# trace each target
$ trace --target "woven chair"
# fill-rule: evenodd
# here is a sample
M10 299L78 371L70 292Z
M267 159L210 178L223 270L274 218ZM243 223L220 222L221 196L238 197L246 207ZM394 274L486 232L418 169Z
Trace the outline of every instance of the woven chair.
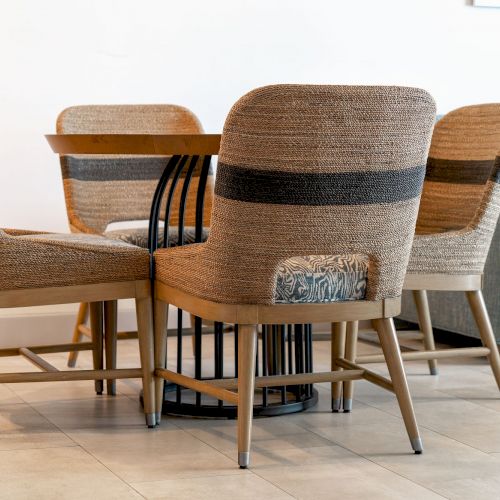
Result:
M115 230L108 230L109 224L116 222L145 220L149 218L151 203L158 180L169 158L157 156L80 155L76 156L61 155L60 159L69 224L72 231L93 234L104 234L109 238L119 239L144 248L148 246L146 227ZM183 106L166 105L102 105L76 106L65 109L57 118L57 133L65 134L108 133L167 134L203 134L203 128L195 115ZM195 215L200 165L195 170L186 201L184 243L195 242ZM178 211L181 187L175 189L170 216L169 246L175 246L180 238L177 233ZM85 335L91 335L85 324L88 312L87 304L81 303L73 335L73 342L79 343ZM207 183L204 210L204 220L209 227L213 189L213 178L210 174ZM116 323L116 303L108 303L108 316L111 325ZM68 366L75 367L78 350L69 354ZM117 348L110 345L108 350L110 358ZM119 338L128 338L135 335L122 332ZM114 394L114 386L110 383L108 390ZM161 230L159 240L163 244L163 235ZM116 342L110 337L110 343Z
M402 354L404 360L429 360L430 374L437 374L437 359L442 358L477 356L488 356L497 384L500 388L500 357L481 290L483 283L483 271L500 212L500 159L494 159L500 149L500 104L484 104L459 108L447 114L436 124L431 144L422 198L416 228L416 232L404 285L404 289L412 291L418 315L420 329L423 335L425 350ZM465 292L482 340L484 347L435 350L435 346L426 290ZM356 357L355 344L346 348L349 352L347 357L364 363L381 361L381 357L376 355ZM344 385L344 409L350 409L352 402L352 385L347 381Z
M0 232L0 308L22 307L76 302L81 301L89 302L93 337L91 342L78 344L79 350L92 350L94 370L60 371L41 357L41 353L66 352L73 348L72 344L48 345L1 349L0 356L22 355L44 372L0 373L0 383L83 380L95 380L97 393L103 393L103 379L112 380L119 378L143 378L144 409L148 426L154 426L153 339L152 310L149 276L149 256L147 251L119 241L108 240L97 236L40 233L5 229ZM143 368L117 369L103 369L103 304L122 298L134 298L136 303L141 364ZM105 329L104 336L110 333Z
M435 111L433 100L424 90L396 87L277 85L254 90L235 103L225 122L220 149L210 235L206 243L156 251L155 256L156 273L155 296L155 349L157 385L156 400L161 402L164 379L238 405L238 460L241 467L248 467L254 388L363 378L396 393L413 449L420 454L422 447L391 317L400 311L400 296L412 241ZM257 325L375 319L392 381L336 356L337 338L332 345L334 353L331 372L255 377ZM238 324L238 379L201 381L165 368L167 304L173 304L199 317Z

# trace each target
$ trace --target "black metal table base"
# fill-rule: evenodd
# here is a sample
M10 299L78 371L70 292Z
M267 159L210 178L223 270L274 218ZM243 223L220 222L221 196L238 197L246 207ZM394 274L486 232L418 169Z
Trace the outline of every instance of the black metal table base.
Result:
M213 418L220 418L235 419L237 416L237 407L230 405L224 405L220 407L216 404L205 403L198 406L195 402L188 403L187 401L177 404L174 398L168 397L176 390L173 383L171 387L165 386L165 395L162 410L162 414L168 415ZM275 416L300 412L316 405L318 400L318 392L313 388L309 397L297 400L295 393L288 388L289 401L285 404L281 404L281 402L271 403L266 406L260 404L254 405L254 417ZM281 390L267 390L271 393L281 394ZM258 399L260 390L256 392L256 399Z
M312 372L312 332L311 325L263 325L258 341L257 349L256 376L280 375ZM165 384L162 414L215 418L236 418L237 407L173 384ZM311 384L262 388L255 391L254 416L275 416L303 411L317 404L318 394ZM199 333L195 337L195 377L201 380L237 377L237 326L232 339L233 346L226 346L226 350L234 348L234 363L224 364L224 339L229 343L229 335L223 333L223 326L220 322L215 324L213 344L214 348L214 377L201 377L202 338L200 321L196 321L195 331ZM178 358L180 362L179 373L182 368L182 359ZM178 345L177 353L182 352ZM207 336L202 337L207 340Z

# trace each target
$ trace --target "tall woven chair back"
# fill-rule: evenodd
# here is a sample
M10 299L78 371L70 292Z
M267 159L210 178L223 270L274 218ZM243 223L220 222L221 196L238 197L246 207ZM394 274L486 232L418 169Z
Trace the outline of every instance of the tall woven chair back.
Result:
M116 155L62 155L61 164L67 210L71 228L75 231L89 233L103 233L111 222L142 220L148 219L154 190L168 160L166 156ZM186 108L174 105L91 105L71 107L63 111L57 119L57 132L67 134L98 134L102 133L139 134L192 134L203 133L202 127L196 116ZM187 197L185 212L185 226L195 226L196 195L202 162L201 157L193 174ZM208 227L212 203L213 177L209 174L206 191L204 222ZM180 192L182 188L182 182L178 182L173 200L170 224L177 224Z
M244 96L234 105L225 122L218 163L211 231L208 242L198 250L209 265L201 268L196 294L214 297L219 301L261 304L275 304L276 279L280 265L293 257L343 255L362 254L370 259L366 299L375 300L400 296L411 247L435 113L435 103L428 93L420 89L399 87L277 85L257 89ZM215 291L213 285L219 281L225 284Z
M467 106L452 111L444 116L435 126L430 149L426 175L417 224L417 234L428 234L459 230L479 230L487 232L490 243L496 223L495 208L499 203L498 185L494 186L491 180L496 177L493 171L495 157L500 148L500 103ZM489 243L485 246L483 240L481 252L488 251Z

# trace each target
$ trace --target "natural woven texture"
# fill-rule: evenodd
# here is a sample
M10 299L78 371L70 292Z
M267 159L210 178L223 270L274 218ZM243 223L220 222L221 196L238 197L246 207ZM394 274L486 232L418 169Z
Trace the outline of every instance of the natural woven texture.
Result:
M25 289L127 281L148 279L149 261L148 251L119 241L109 240L103 237L91 235L59 234L41 233L5 229L0 231L0 290Z
M73 231L98 234L103 234L110 223L122 221L145 220L149 218L152 198L158 181L169 158L164 156L110 155L63 155L61 160L65 197L70 225ZM203 133L202 126L194 114L185 108L173 105L102 105L98 106L77 106L66 109L59 116L57 122L57 133L83 133L192 134ZM201 166L203 158L199 158L188 192L185 215L185 225L195 225L195 203ZM204 223L209 226L213 188L213 175L208 176L204 212ZM182 178L175 189L170 224L177 224L180 194L183 184Z
M352 300L359 300L365 298L368 269L368 258L361 255L344 255L340 256L314 256L294 257L282 262L278 269L274 303L307 303L330 302Z
M498 182L498 162L495 167L495 157L500 148L500 104L486 104L463 107L453 111L443 117L436 125L431 144L425 183L417 223L416 234L407 273L470 274L482 274L499 215L500 205L500 188Z
M148 228L134 228L132 229L128 229L108 231L104 234L107 238L116 239L144 248L148 248ZM169 227L168 238L168 246L172 247L180 245L178 226ZM195 243L195 227L189 226L184 228L183 244L190 244ZM160 228L158 238L158 245L163 247L163 229ZM203 228L202 233L202 241L206 241L209 232L208 228Z
M219 157L210 235L207 243L156 251L157 280L196 296L221 303L273 304L279 267L289 258L316 255L364 254L368 256L369 266L366 299L376 300L400 295L412 241L435 110L433 99L422 89L394 87L280 85L261 88L247 94L234 105L225 123Z

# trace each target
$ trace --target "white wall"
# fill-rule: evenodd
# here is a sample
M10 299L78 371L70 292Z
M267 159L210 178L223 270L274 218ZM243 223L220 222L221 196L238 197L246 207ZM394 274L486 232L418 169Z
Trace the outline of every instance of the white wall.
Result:
M69 105L91 103L136 103L167 102L185 104L199 115L207 131L219 132L231 104L249 89L265 84L282 82L406 84L425 87L436 97L439 113L465 104L500 100L500 9L480 9L466 6L466 0L282 0L185 0L173 2L162 0L0 0L0 226L66 231L65 209L57 159L44 141L43 134L53 131L57 113Z

